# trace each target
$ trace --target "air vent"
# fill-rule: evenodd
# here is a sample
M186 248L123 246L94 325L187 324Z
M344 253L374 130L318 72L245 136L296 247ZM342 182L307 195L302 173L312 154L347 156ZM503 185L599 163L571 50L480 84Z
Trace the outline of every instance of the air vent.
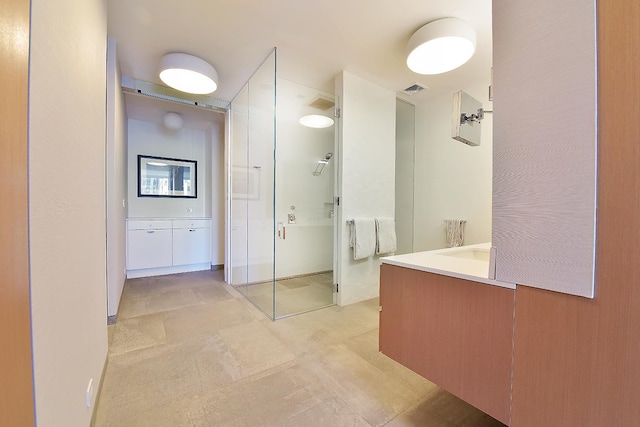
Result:
M414 95L428 88L417 83L414 84L402 90L402 92L408 95Z
M335 104L334 101L326 98L321 97L317 97L310 103L308 105L313 108L320 109L318 110L325 111L329 109L329 108L333 108Z

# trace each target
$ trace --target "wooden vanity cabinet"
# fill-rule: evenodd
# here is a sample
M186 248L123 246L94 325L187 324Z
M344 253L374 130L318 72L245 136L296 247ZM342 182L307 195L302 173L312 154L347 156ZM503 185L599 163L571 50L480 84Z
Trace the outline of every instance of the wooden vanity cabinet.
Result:
M514 301L514 290L386 264L382 264L380 284L380 319L379 346L381 352L444 389L505 424L509 424L511 386Z

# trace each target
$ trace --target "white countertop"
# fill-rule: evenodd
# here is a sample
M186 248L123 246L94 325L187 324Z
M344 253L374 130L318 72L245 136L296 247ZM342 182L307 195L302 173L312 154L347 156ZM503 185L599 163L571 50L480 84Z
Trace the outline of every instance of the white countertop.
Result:
M479 244L421 252L385 257L381 258L382 263L463 279L511 289L515 289L515 284L498 281L488 278L489 266L488 252L492 244L488 243ZM471 256L467 257L456 255L462 255L461 252L466 252L469 254L487 252L487 259L475 259Z

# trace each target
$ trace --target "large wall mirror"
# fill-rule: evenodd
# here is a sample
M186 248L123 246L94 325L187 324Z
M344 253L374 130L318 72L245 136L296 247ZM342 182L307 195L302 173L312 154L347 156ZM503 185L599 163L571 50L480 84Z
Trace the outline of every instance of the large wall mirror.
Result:
M197 198L197 184L196 179L197 161L150 156L138 155L138 197L172 197L193 198Z

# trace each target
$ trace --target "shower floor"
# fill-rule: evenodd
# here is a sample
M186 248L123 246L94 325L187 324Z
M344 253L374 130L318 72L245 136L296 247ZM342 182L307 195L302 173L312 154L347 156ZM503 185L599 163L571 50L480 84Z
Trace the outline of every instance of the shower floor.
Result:
M276 310L275 317L281 317L305 312L333 305L333 271L319 273L276 280ZM270 317L273 311L273 286L272 281L240 286L238 290L263 312Z

